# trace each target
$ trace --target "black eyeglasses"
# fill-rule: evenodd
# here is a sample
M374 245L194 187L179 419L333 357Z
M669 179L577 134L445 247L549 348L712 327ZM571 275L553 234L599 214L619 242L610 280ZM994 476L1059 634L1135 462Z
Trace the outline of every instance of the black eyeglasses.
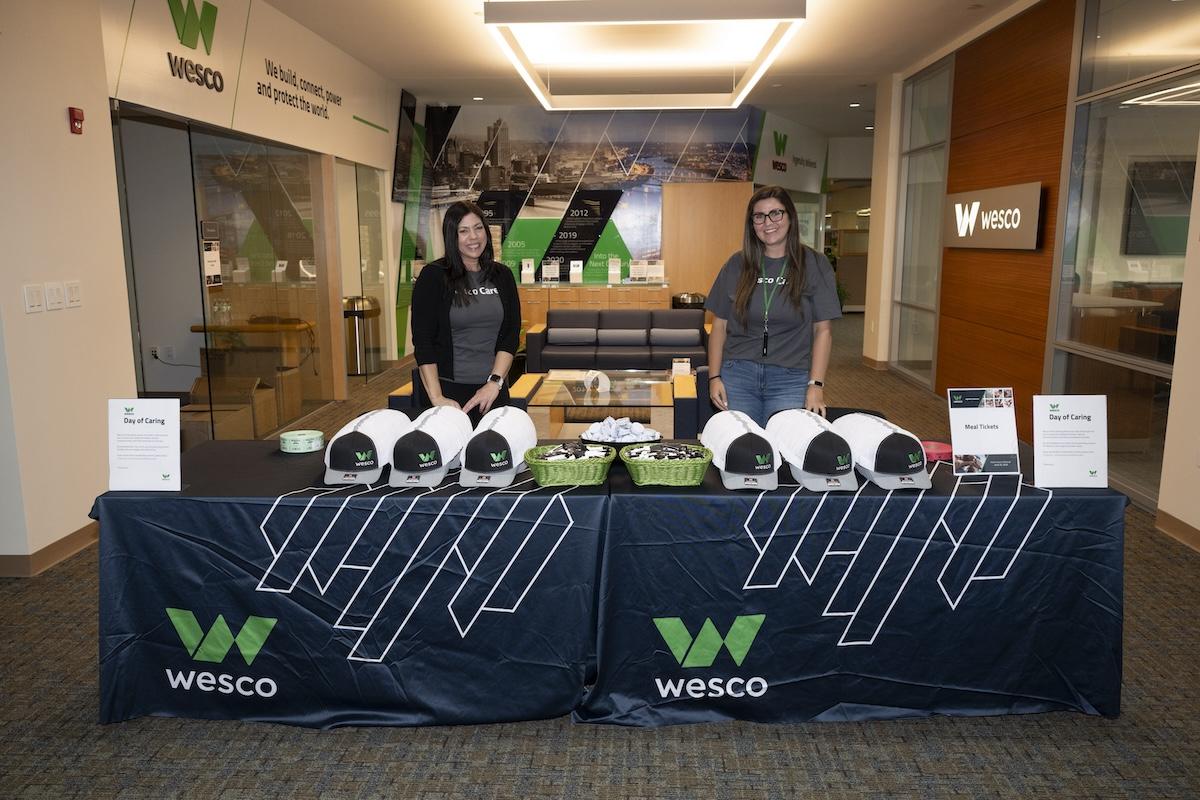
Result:
M781 208L776 208L767 213L759 212L752 212L751 219L754 225L761 225L765 223L768 218L773 222L778 222L785 216L785 210Z

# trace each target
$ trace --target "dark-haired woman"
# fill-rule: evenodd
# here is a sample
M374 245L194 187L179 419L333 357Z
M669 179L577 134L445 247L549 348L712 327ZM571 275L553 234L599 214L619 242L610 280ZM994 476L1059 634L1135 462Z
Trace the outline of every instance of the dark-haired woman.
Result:
M483 220L483 212L472 202L458 201L447 208L442 227L446 256L425 266L414 284L412 302L412 325L415 356L424 392L432 406L450 405L467 411L475 424L491 408L509 404L509 396L506 378L518 345L521 312L515 281L508 267L494 260L490 234Z
M747 205L742 250L729 258L716 277L705 306L715 316L708 345L710 399L719 410L740 410L764 426L771 415L783 409L802 408L825 414L824 388L832 345L831 320L841 316L834 275L828 259L800 243L795 205L784 188L769 186L756 191Z

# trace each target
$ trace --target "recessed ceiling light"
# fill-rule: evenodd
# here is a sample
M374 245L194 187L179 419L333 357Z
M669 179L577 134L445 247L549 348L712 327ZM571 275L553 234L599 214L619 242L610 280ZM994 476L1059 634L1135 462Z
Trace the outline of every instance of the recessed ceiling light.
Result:
M773 83L772 85L771 83L771 88L782 88L784 84L780 83Z
M649 4L638 0L513 0L483 3L484 22L500 48L541 105L548 110L570 110L632 108L738 108L804 22L805 3L792 0L759 0L731 8L727 0L673 0ZM675 94L629 90L616 84L628 76L631 63L648 73L640 77L667 81L688 68L729 66L735 80L729 90ZM566 72L608 82L608 93L552 94L544 73L559 74Z
M865 130L869 131L873 131L875 126L871 125L867 125L866 127L865 125Z
M850 109L851 108L857 108L861 107L861 103L857 102L853 102L849 104Z
M480 101L484 100L484 98L479 96L474 96L476 97L472 97L473 101Z

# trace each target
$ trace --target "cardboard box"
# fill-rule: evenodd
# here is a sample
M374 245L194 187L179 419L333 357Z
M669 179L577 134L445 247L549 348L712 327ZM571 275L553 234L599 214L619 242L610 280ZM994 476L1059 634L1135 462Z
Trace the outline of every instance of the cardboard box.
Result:
M221 404L239 404L251 406L254 438L261 438L278 428L278 412L274 388L266 384L257 377L212 377L202 376L194 380L191 391L191 403L196 404L216 403Z
M293 367L279 367L276 371L275 396L277 407L279 426L284 426L298 418L301 414L303 396L300 369Z
M187 450L196 445L213 439L222 440L253 439L253 418L250 406L230 404L189 404L180 408L180 427L183 450Z

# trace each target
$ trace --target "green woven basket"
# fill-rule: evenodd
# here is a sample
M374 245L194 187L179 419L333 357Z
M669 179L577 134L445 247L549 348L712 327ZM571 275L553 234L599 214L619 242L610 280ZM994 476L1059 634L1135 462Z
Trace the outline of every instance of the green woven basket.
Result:
M620 455L635 485L696 486L702 482L708 466L712 459L712 451L705 447L700 447L705 453L704 458L655 461L629 459L626 452L642 445L627 445L621 449Z
M525 453L524 460L539 486L576 486L601 484L605 481L609 468L616 456L616 449L605 445L608 454L603 458L546 461L540 457L558 445L544 445L531 448Z

